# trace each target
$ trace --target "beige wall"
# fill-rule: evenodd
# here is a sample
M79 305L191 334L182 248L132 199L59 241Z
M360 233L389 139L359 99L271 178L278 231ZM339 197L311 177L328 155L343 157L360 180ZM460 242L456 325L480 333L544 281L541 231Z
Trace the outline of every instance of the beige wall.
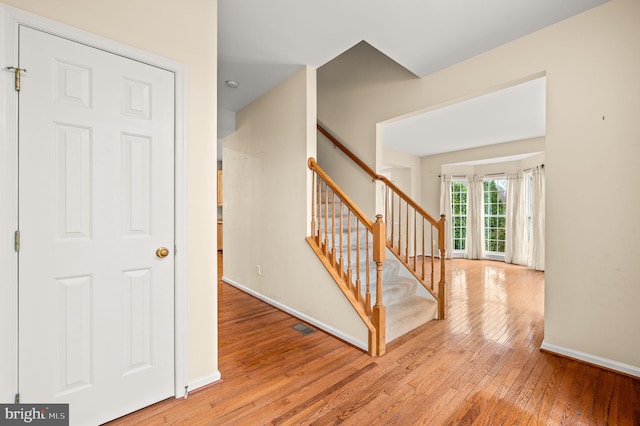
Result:
M390 172L393 178L394 172L399 181L391 180L405 193L415 200L419 200L421 193L421 158L417 156L412 155L386 148L382 148L382 165L379 170L382 172ZM399 185L399 182L406 182L406 184ZM403 176L406 172L409 176ZM404 169L404 173L399 171Z
M547 130L545 148L545 164L547 188L546 249L545 342L569 354L640 374L640 339L635 338L639 324L638 305L640 298L640 265L637 261L640 230L640 194L635 187L640 180L640 127L637 122L640 111L640 3L636 0L613 0L603 5L421 79L413 79L401 71L390 72L386 84L379 73L391 70L389 66L372 71L370 52L360 49L351 56L346 55L319 70L319 117L328 128L364 145L358 147L361 152L376 152L380 149L373 142L376 123L413 111L471 97L544 72L547 77ZM423 194L437 177L423 164ZM380 163L369 154L368 161Z
M640 372L640 340L634 338L638 325L637 304L640 299L639 267L636 261L640 228L636 219L640 213L640 195L633 187L640 179L637 159L640 154L640 129L637 124L640 100L629 93L640 93L640 58L637 54L640 48L640 2L616 0L432 76L434 88L459 80L467 87L472 84L491 86L543 70L547 72L547 129L545 153L545 165L547 180L545 334L545 343L571 354L624 370Z
M362 42L318 69L318 120L351 151L374 170L379 171L382 166L380 152L376 145L377 131L375 123L419 109L419 96L414 103L408 96L420 81L417 77L366 43ZM371 178L352 165L338 150L330 150L319 140L318 149L318 162L332 178L358 205L364 212L372 217L377 213L375 205L375 187L371 184L367 190L362 190L362 184L371 183ZM396 93L403 93L399 98Z
M241 110L237 115L237 131L223 140L224 188L224 279L276 305L326 329L355 344L367 344L367 330L312 250L305 240L310 225L310 176L307 166L307 157L315 157L316 143L316 70L307 67L300 70L289 79ZM260 264L260 276L256 270Z
M178 2L160 2L153 0L111 0L107 1L65 0L48 1L38 0L1 0L6 4L186 64L188 68L187 119L188 149L188 200L187 235L188 265L188 382L202 384L216 376L218 365L217 340L217 312L216 216L216 131L217 5L215 0L190 0Z
M354 165L353 161L337 148L321 133L317 131L317 160L318 164L341 188L357 204L360 209L371 217L375 217L374 199L375 189L375 185L369 175L360 168ZM353 146L347 146L348 150L352 150ZM347 145L346 141L338 139L342 142ZM366 191L362 189L368 187ZM369 166L373 169L376 167Z

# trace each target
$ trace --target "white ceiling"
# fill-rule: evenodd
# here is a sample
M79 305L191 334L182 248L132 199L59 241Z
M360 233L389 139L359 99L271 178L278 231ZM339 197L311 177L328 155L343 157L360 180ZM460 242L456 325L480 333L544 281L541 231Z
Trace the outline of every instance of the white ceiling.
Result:
M415 74L421 77L508 42L603 3L607 0L394 0L218 0L218 108L220 112L237 111L288 77L304 65L319 67L363 40L382 52ZM226 80L236 80L240 86L235 90L224 85ZM230 133L233 129L218 128L220 137ZM223 124L229 120L218 120Z
M507 142L544 136L546 128L546 77L542 77L530 81L430 111L415 114L409 117L381 125L382 146L421 157L425 156Z

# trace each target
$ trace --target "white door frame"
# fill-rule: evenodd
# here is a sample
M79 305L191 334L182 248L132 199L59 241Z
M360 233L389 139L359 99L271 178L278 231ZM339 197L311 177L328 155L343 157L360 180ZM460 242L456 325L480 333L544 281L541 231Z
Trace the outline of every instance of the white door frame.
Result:
M18 223L18 95L14 88L14 74L5 68L18 65L18 26L23 25L170 71L175 75L175 260L175 397L184 397L187 386L187 312L186 193L186 98L187 72L185 65L48 19L14 8L0 4L0 105L0 195L0 248L0 403L12 402L18 386L18 259L13 240ZM28 84L28 69L23 78L23 84Z

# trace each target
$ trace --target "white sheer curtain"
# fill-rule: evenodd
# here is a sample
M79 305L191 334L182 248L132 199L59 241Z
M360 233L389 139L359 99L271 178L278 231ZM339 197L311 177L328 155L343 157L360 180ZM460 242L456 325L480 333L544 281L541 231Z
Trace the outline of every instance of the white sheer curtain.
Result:
M527 265L529 249L529 243L527 235L526 187L526 177L522 171L507 175L506 221L505 232L506 236L505 245L505 262L523 265Z
M529 268L540 270L544 270L545 266L545 179L544 166L533 168L532 175L532 194L531 192L532 218L530 240L530 244L527 264Z
M468 183L467 194L467 228L465 244L465 251L464 256L468 259L482 259L484 252L484 219L483 178L478 176L467 176Z
M449 176L441 175L440 198L440 212L446 216L445 231L445 251L446 249L445 257L448 259L452 257L453 248L452 231L452 227L453 223L452 218L452 210L451 177Z

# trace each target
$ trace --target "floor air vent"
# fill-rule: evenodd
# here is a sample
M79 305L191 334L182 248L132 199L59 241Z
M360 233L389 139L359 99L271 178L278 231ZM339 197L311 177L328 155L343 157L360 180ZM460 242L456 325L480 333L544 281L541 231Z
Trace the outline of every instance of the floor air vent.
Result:
M292 328L300 333L304 335L308 335L313 333L317 331L316 330L302 323L297 323L290 327Z

